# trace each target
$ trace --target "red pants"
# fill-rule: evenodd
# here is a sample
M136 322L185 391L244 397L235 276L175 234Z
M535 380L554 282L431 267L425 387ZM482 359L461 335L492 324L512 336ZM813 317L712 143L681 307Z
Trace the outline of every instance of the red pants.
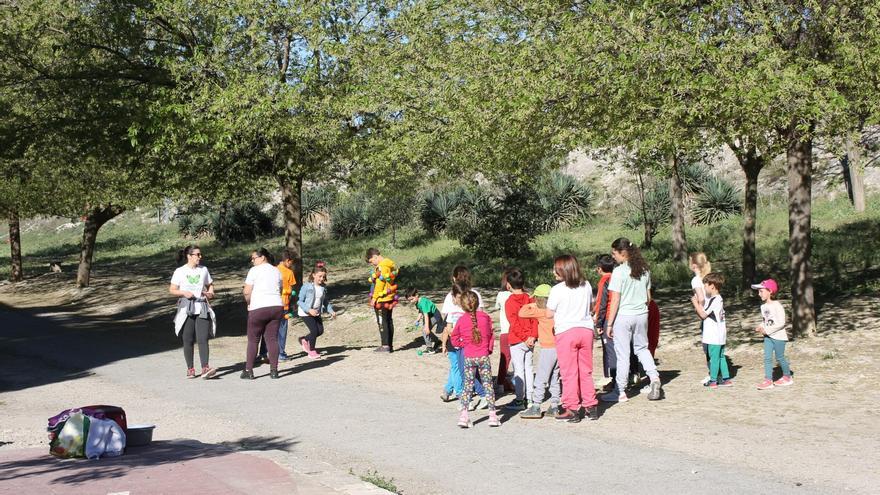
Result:
M500 335L499 340L501 355L499 361L499 365L496 380L496 385L503 385L507 391L511 391L513 387L508 378L508 369L511 361L510 348L507 332Z
M588 408L598 404L595 392L595 387L592 375L593 369L593 330L586 328L574 327L556 335L556 347L562 385L562 403L564 407L575 411L580 407Z

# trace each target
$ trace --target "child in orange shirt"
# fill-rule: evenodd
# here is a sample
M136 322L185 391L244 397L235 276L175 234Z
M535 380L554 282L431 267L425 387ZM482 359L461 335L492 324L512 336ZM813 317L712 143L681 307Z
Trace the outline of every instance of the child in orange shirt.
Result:
M537 320L538 332L538 343L540 347L539 361L531 394L532 401L530 407L521 413L520 417L526 419L538 419L542 418L541 405L544 399L545 390L549 387L550 393L550 407L546 413L555 417L559 412L561 389L554 331L554 321L552 317L547 316L546 302L552 288L546 284L541 284L535 288L533 295L536 302L524 305L519 312L519 317Z

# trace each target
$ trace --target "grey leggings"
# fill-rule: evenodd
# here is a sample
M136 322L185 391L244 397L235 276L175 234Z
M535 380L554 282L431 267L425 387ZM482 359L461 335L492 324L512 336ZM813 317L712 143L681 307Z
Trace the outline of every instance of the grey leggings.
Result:
M652 381L660 378L653 359L648 349L647 327L648 313L638 315L618 315L613 326L613 336L614 348L617 359L616 380L616 390L620 392L625 391L629 375L631 351L630 345L632 344L632 351L637 357L643 368Z
M209 348L208 341L210 336L212 324L211 319L200 318L196 315L192 315L187 317L182 329L181 334L183 341L183 350L187 368L194 368L194 343L198 342L200 360L202 368L206 367L209 362Z

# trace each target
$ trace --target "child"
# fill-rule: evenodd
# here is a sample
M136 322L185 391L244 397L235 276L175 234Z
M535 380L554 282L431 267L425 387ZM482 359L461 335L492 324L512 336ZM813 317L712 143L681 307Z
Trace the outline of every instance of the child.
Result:
M760 390L772 389L775 385L782 386L788 386L793 384L789 363L784 354L786 343L788 339L786 329L785 311L781 303L773 299L774 294L778 291L778 286L774 279L766 279L759 284L751 285L752 289L756 289L763 303L760 308L763 321L754 331L764 336L764 361L765 379L756 387ZM782 369L783 376L778 380L772 382L773 364L773 353Z
M616 357L613 341L604 330L606 323L607 309L609 297L608 290L608 281L610 280L612 271L616 265L613 259L610 255L602 255L597 260L596 273L601 276L597 286L597 294L593 310L597 331L601 336L603 352L603 373L605 377L611 379L603 388L603 392L608 393L614 388L614 378L616 375Z
M707 345L710 358L710 381L705 385L714 390L720 386L727 387L733 386L724 352L725 348L727 331L723 306L723 300L719 293L725 278L719 273L709 273L703 280L707 299L703 305L700 304L697 294L692 295L692 303L698 315L703 320L702 337L702 343ZM721 376L719 381L719 368Z
M547 302L551 289L550 285L542 284L535 288L533 295L535 302L527 304L520 309L519 314L520 318L529 318L537 320L538 332L538 342L540 346L539 362L534 384L531 394L532 402L530 407L519 415L525 419L540 419L542 415L540 405L544 399L545 390L548 386L551 394L548 415L555 416L560 413L559 407L560 401L560 386L559 371L555 341L553 319L546 314Z
M320 360L321 356L316 349L316 339L324 333L322 313L326 312L330 314L331 318L335 318L336 314L331 303L325 286L327 274L326 268L316 266L308 277L308 281L301 288L298 303L297 313L302 319L310 334L299 338L301 346L309 358Z
M398 268L392 260L383 257L377 248L368 248L365 256L366 262L374 267L368 280L371 285L370 298L370 306L374 309L376 321L380 332L380 345L373 351L381 353L393 353L393 343L394 329L392 312L398 303L397 284Z
M511 294L507 287L506 271L502 274L501 281L501 291L496 296L495 309L499 311L499 325L500 329L499 340L500 354L498 371L496 379L496 396L501 395L505 392L513 392L515 389L508 375L508 370L510 362L510 347L508 338L510 325L505 312L505 304Z
M458 427L469 428L473 426L469 418L468 408L474 387L475 375L478 371L484 383L491 384L492 377L491 364L489 356L492 352L494 341L491 318L484 311L478 311L479 300L476 293L472 291L467 291L460 296L460 302L466 316L458 319L450 338L453 345L461 349L464 354L464 385L461 397L461 406ZM497 427L501 425L495 407L494 392L491 387L486 387L486 393L485 397L488 402L490 427Z
M514 370L514 377L515 399L505 406L505 410L518 411L525 410L527 406L526 394L532 390L534 375L532 365L533 347L537 337L537 320L519 317L519 310L525 305L533 302L528 294L524 292L525 278L521 270L514 268L507 271L507 288L512 292L505 304L505 312L510 325L510 329L508 337L511 349L511 359Z
M426 297L420 297L417 288L410 288L407 292L407 299L411 304L415 304L419 314L416 324L421 324L425 346L422 353L431 354L439 352L440 341L434 333L441 333L445 325L436 306L431 300Z
M445 344L451 331L458 319L465 314L459 303L459 296L471 290L478 296L478 308L483 308L483 302L478 292L472 289L471 275L467 267L458 264L453 270L451 278L453 286L452 290L445 298L440 310L446 322L446 329L441 336L441 343ZM447 353L450 363L450 375L440 399L447 401L457 399L449 394L450 390L461 390L461 384L464 379L464 356L460 349L451 346L448 350L443 346L443 352ZM476 393L481 398L470 408L487 408L488 404L485 399L485 390L479 378L474 383ZM452 377L453 370L458 373L458 377Z
M711 272L711 265L706 256L703 252L692 253L689 257L690 268L694 275L691 281L692 294L697 297L700 306L704 305L706 297L703 281L703 278ZM709 358L708 345L704 344L702 346L706 360L707 370L708 372L710 359ZM706 386L710 380L708 373L701 383Z

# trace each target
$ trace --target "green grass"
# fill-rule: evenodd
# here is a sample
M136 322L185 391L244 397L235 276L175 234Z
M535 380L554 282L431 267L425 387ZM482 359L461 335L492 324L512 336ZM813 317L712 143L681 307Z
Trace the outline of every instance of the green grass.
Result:
M397 494L402 494L393 482L393 478L387 479L379 474L375 469L359 476L361 480L372 484L387 491ZM349 474L354 474L352 469Z
M341 241L307 232L304 241L306 267L318 259L326 260L331 268L363 270L365 281L369 270L362 256L368 247L376 247L402 267L401 284L404 288L414 285L425 290L447 288L452 268L459 263L471 267L477 287L497 288L503 267L515 265L526 271L528 286L552 282L551 268L553 257L562 253L572 253L579 257L591 281L595 282L594 261L597 255L608 253L613 239L624 236L639 244L643 237L641 231L622 228L623 217L596 215L585 224L570 230L541 235L531 244L533 255L525 259L479 259L452 239L428 237L416 225L399 229L393 246L389 232L381 236ZM817 295L856 294L876 291L880 284L880 196L869 197L867 212L856 215L845 198L815 201L813 211L813 265ZM206 254L206 264L213 267L247 269L249 250L263 245L275 252L281 249L284 240L280 236L222 247L212 239L188 240L178 234L176 224L159 225L138 212L129 212L99 231L95 265L133 266L152 273L165 272L175 267L175 251L192 242L198 243ZM724 295L735 293L741 276L741 217L734 217L709 226L689 226L686 231L689 250L706 252L715 270L724 273L729 283ZM786 204L764 202L759 205L757 231L758 277L778 278L783 293L787 292L788 266L788 225ZM22 233L26 276L48 272L48 262L60 260L69 272L78 262L81 228L56 231L52 225ZM660 291L686 288L691 275L687 267L672 260L670 232L668 226L654 238L654 248L644 251L652 269L652 279ZM9 277L9 267L7 262L0 269L0 277Z

